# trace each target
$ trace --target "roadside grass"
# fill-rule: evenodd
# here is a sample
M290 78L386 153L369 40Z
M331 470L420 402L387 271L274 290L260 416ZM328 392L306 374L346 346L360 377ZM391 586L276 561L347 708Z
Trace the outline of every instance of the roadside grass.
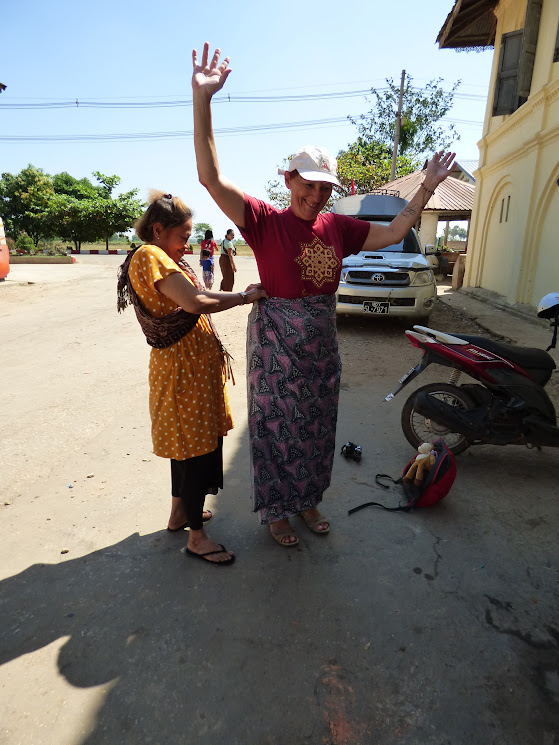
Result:
M82 243L81 247L82 251L87 250L106 250L105 242L100 242L98 243ZM240 245L236 244L237 256L246 256L253 257L254 255L252 249L247 245ZM129 244L121 243L109 243L109 250L125 250L129 248ZM200 251L200 244L190 244L194 255L199 255ZM214 258L219 256L219 246L218 249L214 254ZM137 243L136 245L142 245Z
M105 242L100 242L96 243L81 243L81 251L88 250L95 250L104 251L106 250L106 246ZM130 244L124 243L109 243L109 250L124 250L128 249ZM72 245L72 249L74 247L72 243L67 245Z

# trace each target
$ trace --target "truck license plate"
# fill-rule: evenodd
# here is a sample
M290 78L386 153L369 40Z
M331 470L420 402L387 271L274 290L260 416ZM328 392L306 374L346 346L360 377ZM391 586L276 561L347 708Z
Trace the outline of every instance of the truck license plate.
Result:
M369 301L364 301L363 306L363 313L384 314L389 314L389 302Z

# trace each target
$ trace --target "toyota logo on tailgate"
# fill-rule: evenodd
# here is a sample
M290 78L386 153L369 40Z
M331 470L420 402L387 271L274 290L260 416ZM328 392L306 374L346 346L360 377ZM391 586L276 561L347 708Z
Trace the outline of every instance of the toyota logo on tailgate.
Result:
M372 275L374 276L372 277L373 281L377 283L381 283L383 282L385 278L383 274L377 273Z

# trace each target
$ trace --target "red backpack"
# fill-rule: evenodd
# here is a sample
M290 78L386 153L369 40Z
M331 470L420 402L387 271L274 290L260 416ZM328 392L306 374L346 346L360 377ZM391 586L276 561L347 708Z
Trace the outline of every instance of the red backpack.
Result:
M456 477L456 465L453 453L449 449L444 440L440 437L431 444L436 453L434 465L426 474L422 484L417 487L413 482L407 483L403 481L403 477L408 471L417 456L413 457L405 467L400 478L395 481L391 476L384 474L377 474L375 480L378 485L385 489L390 489L388 485L382 483L379 479L388 479L395 484L402 484L406 503L395 507L388 507L376 502L368 502L349 510L349 515L367 506L378 506L391 511L408 511L415 507L425 507L434 505L444 498L448 493Z

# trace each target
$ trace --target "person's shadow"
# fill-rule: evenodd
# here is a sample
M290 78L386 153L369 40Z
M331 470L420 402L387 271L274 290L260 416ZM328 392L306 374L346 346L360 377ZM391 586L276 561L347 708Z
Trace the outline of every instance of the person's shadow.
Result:
M220 695L226 696L231 678L222 648L216 656L216 631L219 637L221 619L225 638L231 629L231 610L225 585L231 581L231 568L204 567L185 558L178 549L186 543L186 533L179 537L160 532L142 537L135 533L116 544L77 559L51 565L38 564L0 582L0 615L5 619L0 630L0 664L44 647L62 636L70 637L60 650L57 663L60 673L75 687L88 687L115 681L93 730L84 738L83 743L181 743L198 740L184 738L187 728L193 733L204 729L204 720L210 717Z
M316 691L316 679L325 663L323 649L302 649L302 658L293 655L301 622L306 628L316 611L314 602L307 605L296 589L303 567L286 554L278 567L278 556L269 550L269 543L250 545L230 526L229 538L243 556L243 565L224 568L207 567L179 552L187 538L162 531L145 536L134 534L117 543L82 557L57 564L36 564L0 583L0 665L37 650L64 636L70 636L58 653L58 670L71 685L84 688L113 682L89 731L78 742L83 745L155 743L264 743L323 742L329 726L322 712L321 683ZM295 613L286 608L286 598L300 606ZM293 720L284 722L284 706L291 708ZM301 734L301 716L306 723L306 735ZM293 649L286 657L285 638ZM265 577L274 576L274 591Z

